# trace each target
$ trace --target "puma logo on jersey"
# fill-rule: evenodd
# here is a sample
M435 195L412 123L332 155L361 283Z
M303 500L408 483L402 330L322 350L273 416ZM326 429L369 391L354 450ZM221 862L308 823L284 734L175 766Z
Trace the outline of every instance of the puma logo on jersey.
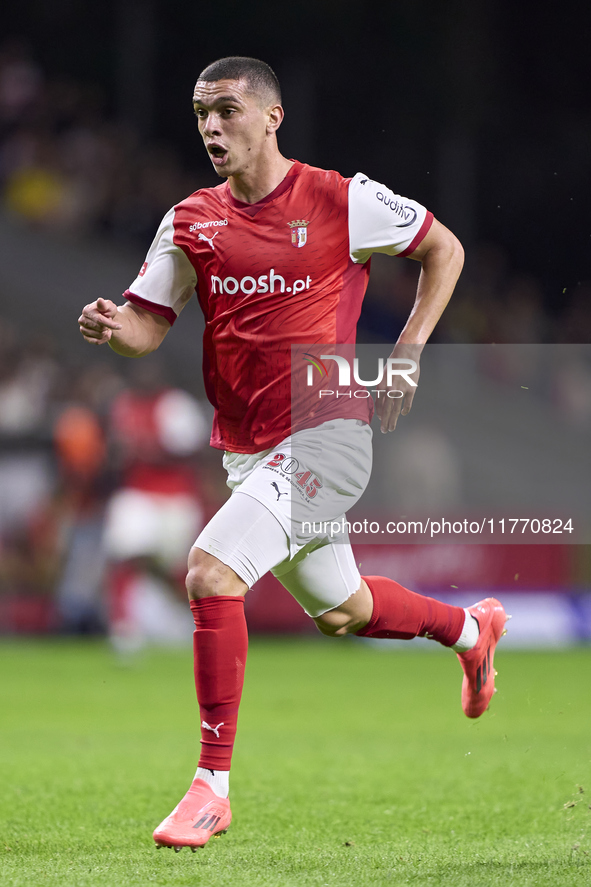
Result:
M224 726L224 722L219 723L217 726L213 727L203 720L201 724L201 727L210 731L214 733L217 738L220 738L219 729Z
M276 482L272 482L270 486L274 487L277 493L277 501L279 501L281 495L288 495L288 493L286 492L281 492Z
M209 238L202 232L199 232L198 237L199 240L205 241L209 243L209 244L213 251L214 249L213 239L221 232L217 231L211 236L213 237Z

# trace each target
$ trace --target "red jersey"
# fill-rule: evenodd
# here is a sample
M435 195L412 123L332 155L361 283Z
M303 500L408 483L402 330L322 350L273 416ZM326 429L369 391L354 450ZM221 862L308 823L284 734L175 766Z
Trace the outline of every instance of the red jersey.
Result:
M205 319L203 366L207 395L216 410L210 444L215 447L241 453L254 453L273 447L295 430L292 412L292 347L320 344L352 344L369 276L369 257L374 250L399 255L411 253L427 233L433 216L417 203L400 197L359 173L354 179L296 162L274 192L252 206L234 199L228 183L197 191L166 214L139 275L124 296L133 303L163 316L172 324L196 288ZM339 397L303 423L310 427L337 417L371 420L371 400Z

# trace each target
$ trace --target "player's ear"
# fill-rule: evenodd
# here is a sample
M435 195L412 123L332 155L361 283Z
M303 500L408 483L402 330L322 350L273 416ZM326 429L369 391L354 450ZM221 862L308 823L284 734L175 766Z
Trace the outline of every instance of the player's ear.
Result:
M267 112L267 126L266 128L267 134L273 134L280 126L284 116L284 111L281 105L277 104L269 108Z

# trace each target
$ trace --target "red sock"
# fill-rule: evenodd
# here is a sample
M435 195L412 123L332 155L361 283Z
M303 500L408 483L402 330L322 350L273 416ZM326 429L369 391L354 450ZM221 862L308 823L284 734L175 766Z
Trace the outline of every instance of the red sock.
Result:
M383 577L363 577L369 588L375 604L370 622L356 635L379 638L411 639L415 637L428 635L445 646L451 646L458 641L464 625L465 613L462 608L445 604L434 599L410 591L393 580Z
M229 770L236 731L239 706L242 692L248 644L247 628L244 613L244 598L231 596L214 596L190 601L196 628L194 634L194 668L196 691L200 709L202 744L199 766L214 770Z

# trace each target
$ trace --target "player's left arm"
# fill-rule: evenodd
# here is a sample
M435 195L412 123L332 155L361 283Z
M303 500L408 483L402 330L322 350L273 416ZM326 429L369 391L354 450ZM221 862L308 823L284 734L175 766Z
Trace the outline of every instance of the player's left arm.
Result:
M411 408L416 386L410 385L408 378L418 383L420 354L450 299L463 266L464 252L460 242L451 231L435 219L419 246L407 257L422 263L415 302L404 328L390 357L414 360L418 368L406 378L398 376L394 387L404 395L395 399L387 397L385 383L383 387L383 396L378 396L376 411L381 421L381 432L386 433L395 429L399 415L407 415Z
M397 342L419 344L422 348L429 338L450 299L462 269L464 260L464 253L461 243L453 233L435 219L420 245L407 257L422 263L415 302L406 324Z

